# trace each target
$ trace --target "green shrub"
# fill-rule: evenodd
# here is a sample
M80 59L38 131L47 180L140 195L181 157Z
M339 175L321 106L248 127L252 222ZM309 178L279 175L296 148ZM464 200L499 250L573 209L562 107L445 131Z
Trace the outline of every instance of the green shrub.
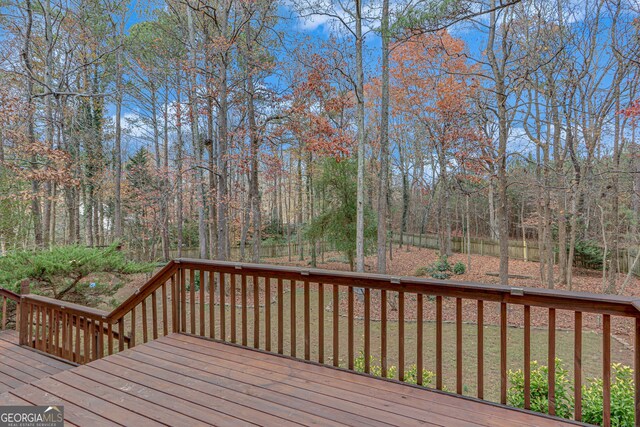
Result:
M612 364L611 391L611 427L625 427L634 425L634 384L633 371L631 367L618 364ZM582 387L582 421L589 424L603 425L603 379L595 378L589 380L587 385ZM569 378L567 370L560 359L556 359L556 376L555 383L556 415L568 419L572 418L575 406L573 396L573 387ZM548 413L548 371L547 366L539 365L535 360L531 364L531 410L543 413ZM524 375L522 370L510 371L508 373L510 385L507 394L507 401L509 405L520 408L524 408Z
M413 364L415 365L411 365L407 371L405 371L404 381L411 384L417 384L417 374L418 372L417 365ZM430 385L435 377L434 373L423 368L422 382L422 386L427 387Z
M457 275L460 275L465 274L466 270L466 268L465 264L459 261L458 263L457 261L453 268L453 272Z
M612 364L611 375L611 427L634 426L634 386L633 371L630 367L615 363L616 364ZM602 425L603 391L603 379L591 379L588 385L583 387L583 422L598 425Z
M443 280L449 279L452 275L452 272L456 274L464 274L465 270L465 266L460 262L456 263L456 265L452 267L448 260L448 258L446 255L440 257L437 261L430 265L426 267L422 267L416 270L416 276L422 276L429 274L433 278ZM462 271L461 273L458 271Z
M578 240L575 244L575 255L578 260L582 261L585 267L596 269L601 269L603 261L603 250L596 242L588 240Z
M417 365L414 364L410 366L408 370L405 371L404 378L404 382L411 384L417 384ZM375 376L382 377L382 369L378 360L371 356L370 359L370 374ZM354 370L361 373L365 373L365 356L361 353L354 361ZM423 381L422 386L427 387L431 384L436 375L433 372L423 369ZM395 378L397 371L397 366L392 365L388 366L386 378Z
M572 418L574 405L572 390L567 370L560 359L556 359L555 364L555 385L556 415L563 418ZM531 392L530 396L531 410L543 413L548 413L548 367L543 365L539 365L537 361L531 361L530 388ZM524 373L521 369L514 371L509 369L508 376L510 384L507 393L507 401L509 405L519 408L524 408Z
M375 376L382 377L382 371L381 364L372 356L370 356L370 373ZM360 356L356 357L354 361L354 371L362 373L366 372L365 371L365 357L361 352ZM393 366L388 366L386 378L393 378L397 371L397 367Z

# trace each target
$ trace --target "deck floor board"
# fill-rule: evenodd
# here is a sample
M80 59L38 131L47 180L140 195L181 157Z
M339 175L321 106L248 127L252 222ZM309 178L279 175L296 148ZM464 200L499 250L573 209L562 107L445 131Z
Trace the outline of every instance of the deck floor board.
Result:
M19 346L18 335L16 331L12 330L4 330L0 332L0 394L51 376L69 369L73 368L74 364L69 364L48 356L40 352Z
M7 335L0 340L0 403L64 404L67 422L77 425L215 425L226 426L249 425L271 425L281 427L293 425L442 426L462 427L481 426L552 426L573 425L559 420L385 380L183 334L173 334L85 365L54 373L60 367L36 358L20 365L21 375L8 368L3 378L2 366L22 358L28 349L10 347ZM19 380L29 380L29 384L18 386ZM39 357L48 358L33 351Z

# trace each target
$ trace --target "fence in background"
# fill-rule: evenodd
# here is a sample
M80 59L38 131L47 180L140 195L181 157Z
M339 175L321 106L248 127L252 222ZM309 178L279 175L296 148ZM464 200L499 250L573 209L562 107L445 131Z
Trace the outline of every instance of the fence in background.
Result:
M540 251L537 243L514 240L509 240L509 258L513 259L540 262ZM484 255L498 257L500 256L500 251L499 242L494 240L474 237L470 239L470 254ZM405 233L403 236L403 243L419 247L434 249L439 249L439 241L437 235L422 234L411 234ZM638 253L625 249L621 249L618 261L620 271L627 274L634 262L635 257ZM452 236L452 251L459 253L467 253L467 244L464 238L456 236ZM576 254L575 259L575 266L594 269L594 266ZM640 260L635 266L632 273L640 278ZM395 242L400 243L400 234L394 233L393 238ZM557 252L555 255L555 262L557 262Z

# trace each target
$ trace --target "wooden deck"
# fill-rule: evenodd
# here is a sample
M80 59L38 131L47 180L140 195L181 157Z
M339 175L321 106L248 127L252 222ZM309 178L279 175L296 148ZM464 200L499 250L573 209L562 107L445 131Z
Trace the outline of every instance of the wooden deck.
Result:
M28 362L35 368L51 370L50 378L36 379L0 395L0 404L44 404L55 403L64 405L66 421L71 425L218 425L222 426L257 425L344 425L373 426L396 425L459 426L553 426L570 425L557 420L468 399L457 397L315 364L182 334L171 334L156 340L63 372L53 372L58 362L50 359L49 364ZM32 352L20 347L9 351Z
M74 365L55 359L44 354L18 345L18 333L13 330L0 331L0 393L5 392L56 374L74 367Z

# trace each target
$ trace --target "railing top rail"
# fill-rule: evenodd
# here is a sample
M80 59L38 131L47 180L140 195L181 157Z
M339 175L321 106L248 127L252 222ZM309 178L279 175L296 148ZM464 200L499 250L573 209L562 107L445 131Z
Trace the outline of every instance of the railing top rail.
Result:
M148 296L161 285L167 281L172 276L175 271L176 267L175 261L170 261L148 281L125 301L108 314L108 319L112 324L125 315L134 307Z
M69 313L97 320L105 321L109 313L104 311L89 307L39 295L31 294L21 296L28 302L34 302L38 304L68 312Z
M20 298L20 295L14 292L7 289L1 288L0 289L0 296L3 296L8 298L14 301L19 302Z
M193 268L204 267L215 268L228 273L244 271L249 274L263 275L268 274L272 277L302 281L336 284L348 286L411 292L424 294L466 298L509 303L615 315L630 317L640 317L640 298L614 295L524 287L507 286L401 276L393 276L374 273L363 273L274 265L183 258L174 260L178 264Z

